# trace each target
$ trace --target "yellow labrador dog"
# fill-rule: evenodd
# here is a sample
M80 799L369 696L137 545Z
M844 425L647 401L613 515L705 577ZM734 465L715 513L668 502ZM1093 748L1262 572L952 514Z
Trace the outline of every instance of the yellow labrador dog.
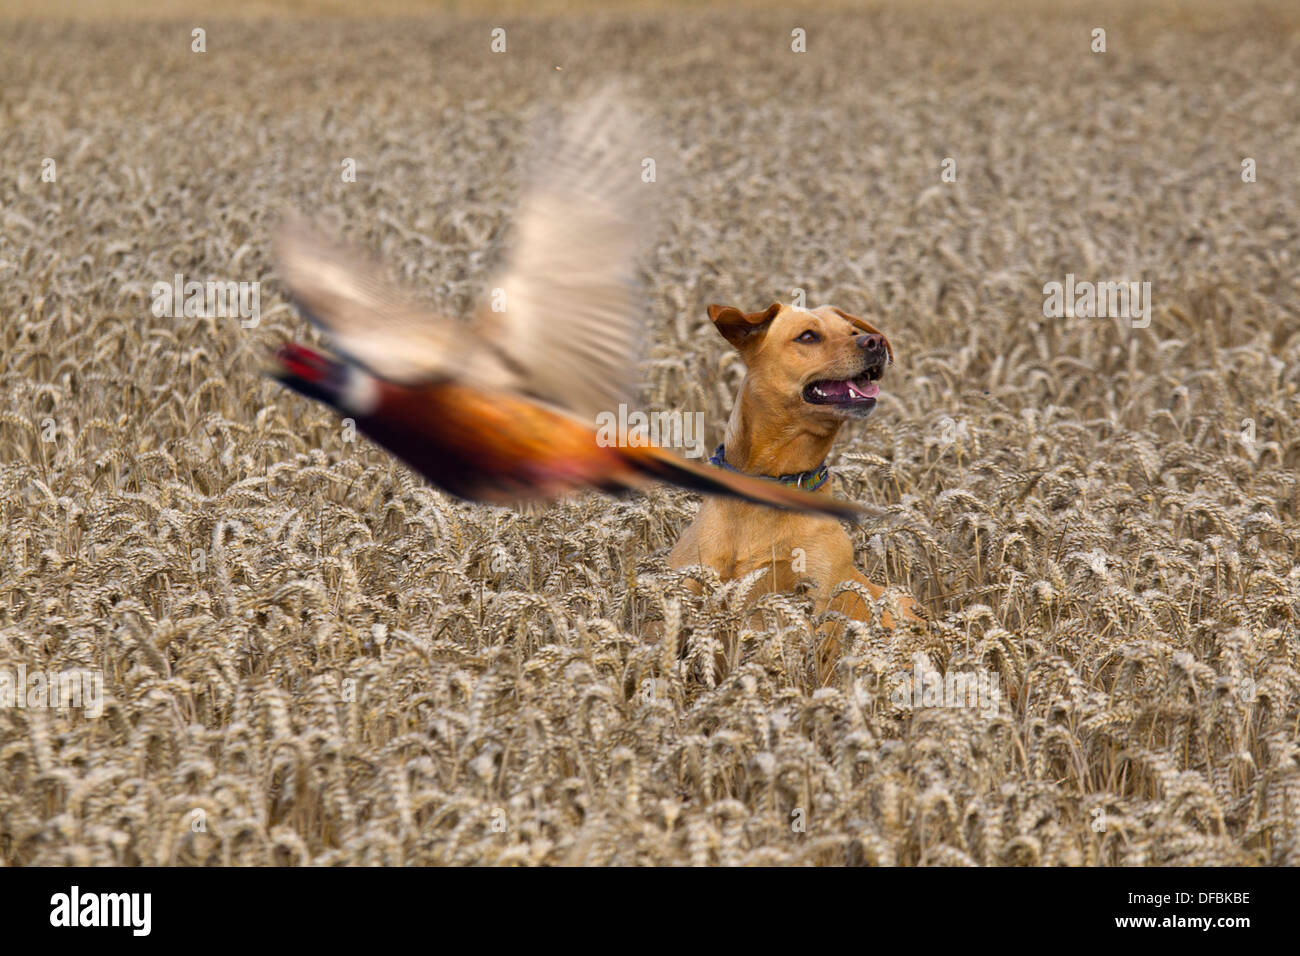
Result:
M876 407L880 379L894 352L885 335L862 319L830 306L807 310L777 303L762 311L746 313L732 307L711 305L707 313L720 333L740 352L747 369L723 441L712 460L714 466L795 485L822 494L831 494L825 460L844 422L866 419ZM876 599L883 591L854 566L854 548L847 533L836 519L782 511L731 500L707 499L669 555L669 565L677 569L701 564L715 570L724 580L739 578L761 568L767 571L764 581L766 591L785 591L810 580L816 611L835 610L857 620L871 620L871 608L853 591L831 597L843 581L858 582ZM911 598L899 598L904 617L921 621ZM881 622L894 627L894 620L886 611Z

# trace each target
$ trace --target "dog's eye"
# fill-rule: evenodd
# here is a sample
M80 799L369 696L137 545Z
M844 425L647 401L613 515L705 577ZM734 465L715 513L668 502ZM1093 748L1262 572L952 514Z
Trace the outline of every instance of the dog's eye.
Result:
M815 331L810 329L805 331L794 340L796 341L806 343L816 343L821 341L820 335Z

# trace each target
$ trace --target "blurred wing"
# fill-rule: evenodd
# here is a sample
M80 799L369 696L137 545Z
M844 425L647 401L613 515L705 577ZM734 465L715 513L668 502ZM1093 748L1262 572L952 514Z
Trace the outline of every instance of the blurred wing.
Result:
M404 299L384 278L382 270L361 252L327 240L304 222L295 218L284 225L277 236L276 256L281 274L305 317L328 335L335 350L379 377L406 385L452 375L458 368L458 353L464 350L465 339L474 337L467 327L420 309Z
M480 309L478 322L483 337L506 355L518 375L519 390L561 406L590 422L599 411L614 410L633 393L637 366L646 334L643 323L644 303L636 292L634 259L651 230L651 186L640 180L644 140L631 116L608 93L587 103L555 134L544 139L523 200L509 271L493 287L504 292L503 310Z

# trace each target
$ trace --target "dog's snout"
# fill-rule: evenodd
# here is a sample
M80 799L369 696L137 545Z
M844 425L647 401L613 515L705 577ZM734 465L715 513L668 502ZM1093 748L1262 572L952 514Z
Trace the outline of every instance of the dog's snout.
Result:
M885 339L883 335L871 333L865 333L857 336L857 343L858 347L869 353L885 353L886 349Z

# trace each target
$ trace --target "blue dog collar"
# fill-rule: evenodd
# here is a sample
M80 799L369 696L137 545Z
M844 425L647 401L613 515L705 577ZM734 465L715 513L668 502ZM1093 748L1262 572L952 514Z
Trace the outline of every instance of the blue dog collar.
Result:
M761 475L752 476L796 487L808 491L815 491L822 487L829 478L829 470L824 461L817 468L804 472L777 476ZM725 444L720 444L709 461L710 465L740 474L747 474L732 466L725 459Z

